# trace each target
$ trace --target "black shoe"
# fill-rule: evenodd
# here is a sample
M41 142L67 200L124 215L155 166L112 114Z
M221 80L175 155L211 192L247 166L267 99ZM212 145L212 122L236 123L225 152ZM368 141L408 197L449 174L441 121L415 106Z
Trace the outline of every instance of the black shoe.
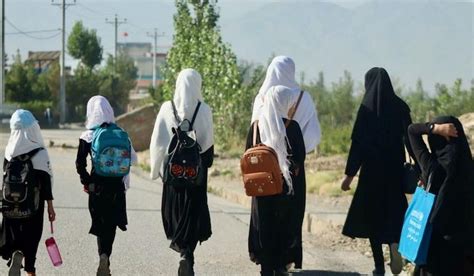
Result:
M286 269L276 269L274 275L277 276L288 276L290 275Z
M392 274L397 275L401 273L403 268L403 260L398 250L398 243L393 243L389 245L390 251L390 266L392 273Z
M385 271L384 267L377 267L373 270L372 274L375 276L383 276L385 275Z
M22 266L22 262L24 257L23 253L20 251L15 251L12 255L11 261L9 266L9 276L20 276L21 274L20 269L21 271Z
M108 257L106 254L102 254L100 255L99 264L96 275L99 276L109 276L111 275L110 266L110 262Z
M178 276L194 276L193 264L192 261L191 261L187 259L181 259L179 265L178 272Z

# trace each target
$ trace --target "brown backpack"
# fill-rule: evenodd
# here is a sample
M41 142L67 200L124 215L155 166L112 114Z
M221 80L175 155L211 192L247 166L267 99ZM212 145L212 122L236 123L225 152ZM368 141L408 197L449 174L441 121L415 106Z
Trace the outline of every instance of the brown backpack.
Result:
M277 154L272 148L261 143L257 143L258 121L255 121L253 128L253 143L251 147L245 151L240 161L242 175L245 189L248 196L268 196L280 194L283 192L283 179L281 170L279 164ZM304 92L301 91L295 106L290 109L289 118L286 123L285 128L289 125L294 116L299 105Z

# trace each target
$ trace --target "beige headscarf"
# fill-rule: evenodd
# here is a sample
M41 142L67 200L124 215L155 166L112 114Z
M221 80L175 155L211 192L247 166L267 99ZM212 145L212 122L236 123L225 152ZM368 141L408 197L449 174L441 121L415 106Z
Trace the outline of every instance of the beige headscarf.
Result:
M202 79L199 73L193 69L185 69L179 73L176 83L176 88L173 101L174 101L178 115L181 121L185 119L191 120L199 101L201 105L194 123L193 128L196 133L196 137L197 141L201 147L201 153L206 151L214 144L213 133L212 109L203 101L201 90ZM174 116L171 102L167 100L161 107L156 119L150 145L150 152L151 178L155 179L162 176L162 170L164 158L167 153L167 148L172 136L172 128L177 126L178 123Z
M265 79L254 101L251 123L258 119L262 111L264 103L265 94L269 91L270 87L280 85L290 88L293 94L300 92L300 88L295 79L295 63L290 57L282 56L277 56L272 61L268 67ZM314 150L320 142L321 136L321 131L320 124L318 119L316 107L311 96L308 92L304 92L303 97L297 111L294 116L293 120L297 121L302 131L305 144L306 154Z

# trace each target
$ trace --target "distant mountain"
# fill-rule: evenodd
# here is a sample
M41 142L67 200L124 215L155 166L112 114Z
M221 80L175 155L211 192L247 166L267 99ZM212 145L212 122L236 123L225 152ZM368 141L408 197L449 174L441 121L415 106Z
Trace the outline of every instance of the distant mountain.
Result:
M424 81L425 88L432 90L435 83L439 82L451 85L456 78L462 78L468 84L474 76L474 4L470 2L404 1L379 1L369 2L352 9L347 9L332 3L296 0L292 2L272 2L239 17L228 20L221 18L222 30L225 41L229 42L239 58L264 64L272 54L285 54L294 58L297 66L297 71L305 71L307 80L314 79L319 71L324 71L327 80L335 81L348 69L356 80L361 82L366 71L374 66L384 66L394 78L402 84L413 87L418 77Z

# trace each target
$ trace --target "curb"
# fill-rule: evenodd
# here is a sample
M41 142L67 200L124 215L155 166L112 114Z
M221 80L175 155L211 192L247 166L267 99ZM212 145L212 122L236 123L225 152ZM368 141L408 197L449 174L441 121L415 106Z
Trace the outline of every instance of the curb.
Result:
M337 227L342 225L342 223L330 218L331 214L322 214L305 212L303 224L303 231L313 234L320 234L325 232L329 229L337 229ZM208 185L208 193L212 194L225 199L231 202L239 204L250 209L251 205L251 197L247 196L247 195L226 189L217 185L213 185L211 181Z

